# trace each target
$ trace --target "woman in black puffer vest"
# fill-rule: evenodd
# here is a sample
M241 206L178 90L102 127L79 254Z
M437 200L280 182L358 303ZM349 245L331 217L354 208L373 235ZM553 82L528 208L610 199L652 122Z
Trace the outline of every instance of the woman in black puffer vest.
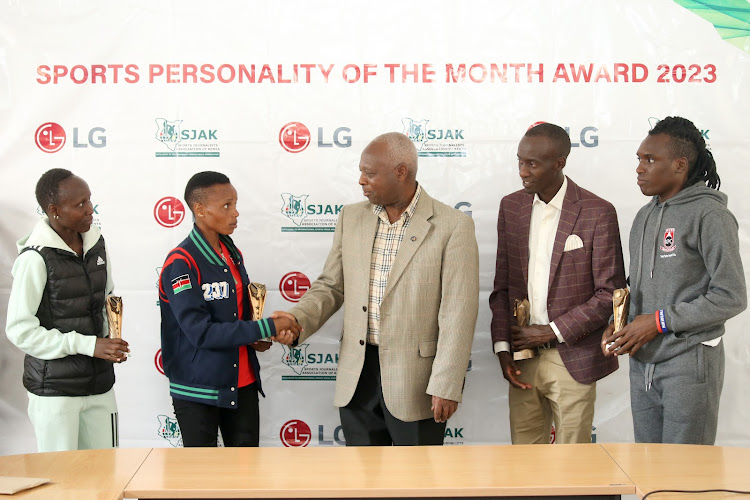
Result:
M41 176L36 187L36 197L46 216L39 221L31 233L17 242L19 253L12 270L14 279L9 301L6 331L9 339L25 353L23 381L29 397L29 415L35 431L39 452L113 447L118 445L117 410L113 388L115 378L113 364L127 360L128 343L121 339L110 339L104 309L105 296L113 290L109 261L104 240L98 228L93 225L93 208L90 191L85 181L64 169L52 169Z

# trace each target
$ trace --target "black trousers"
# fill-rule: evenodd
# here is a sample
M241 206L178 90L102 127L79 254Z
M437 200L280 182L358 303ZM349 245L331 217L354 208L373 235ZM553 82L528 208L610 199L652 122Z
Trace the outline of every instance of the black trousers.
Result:
M174 411L181 431L184 447L217 447L218 432L220 428L223 441L225 447L259 447L259 411L257 382L248 386L238 389L238 403L236 409L227 409L180 399L172 398Z
M378 446L443 445L446 422L438 423L432 418L410 422L405 422L396 418L388 411L383 397L378 347L367 344L364 365L353 398L347 406L340 408L340 419L347 446Z

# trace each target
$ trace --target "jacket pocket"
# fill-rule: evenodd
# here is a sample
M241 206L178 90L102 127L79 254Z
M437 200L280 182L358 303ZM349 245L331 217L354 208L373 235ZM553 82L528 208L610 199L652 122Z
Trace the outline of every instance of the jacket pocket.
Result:
M433 357L436 355L437 347L437 340L431 340L427 341L419 341L419 352L421 357Z

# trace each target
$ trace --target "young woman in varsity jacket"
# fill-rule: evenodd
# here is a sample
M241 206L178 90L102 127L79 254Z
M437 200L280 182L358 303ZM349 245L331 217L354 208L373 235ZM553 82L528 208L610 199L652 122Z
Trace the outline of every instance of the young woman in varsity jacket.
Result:
M162 357L175 413L181 432L184 446L216 447L219 428L225 446L259 446L258 393L263 394L256 351L263 352L271 346L270 339L290 344L299 333L299 326L288 318L251 320L251 309L247 288L249 281L242 255L229 236L237 228L237 192L225 174L210 171L197 173L188 181L185 191L185 199L195 219L194 227L186 239L168 254L161 273L159 283L161 318Z
M43 174L36 185L36 198L46 216L38 222L32 232L17 242L19 254L12 269L13 281L8 307L6 332L10 341L25 352L23 383L28 392L29 402L28 413L34 429L39 452L115 447L118 443L117 410L113 387L115 378L113 364L127 360L128 343L121 339L110 339L104 306L105 298L113 289L109 258L99 229L93 225L93 207L89 188L85 181L64 169L52 169Z

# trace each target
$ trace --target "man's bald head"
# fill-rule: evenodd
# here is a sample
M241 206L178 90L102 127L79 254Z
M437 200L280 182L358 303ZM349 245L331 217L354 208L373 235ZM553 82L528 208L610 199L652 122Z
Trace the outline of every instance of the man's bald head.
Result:
M412 181L416 181L417 170L418 166L418 152L412 141L404 134L396 132L390 132L381 135L372 140L365 149L366 151L371 148L376 151L381 155L386 164L394 168L402 164L408 169L408 180Z

